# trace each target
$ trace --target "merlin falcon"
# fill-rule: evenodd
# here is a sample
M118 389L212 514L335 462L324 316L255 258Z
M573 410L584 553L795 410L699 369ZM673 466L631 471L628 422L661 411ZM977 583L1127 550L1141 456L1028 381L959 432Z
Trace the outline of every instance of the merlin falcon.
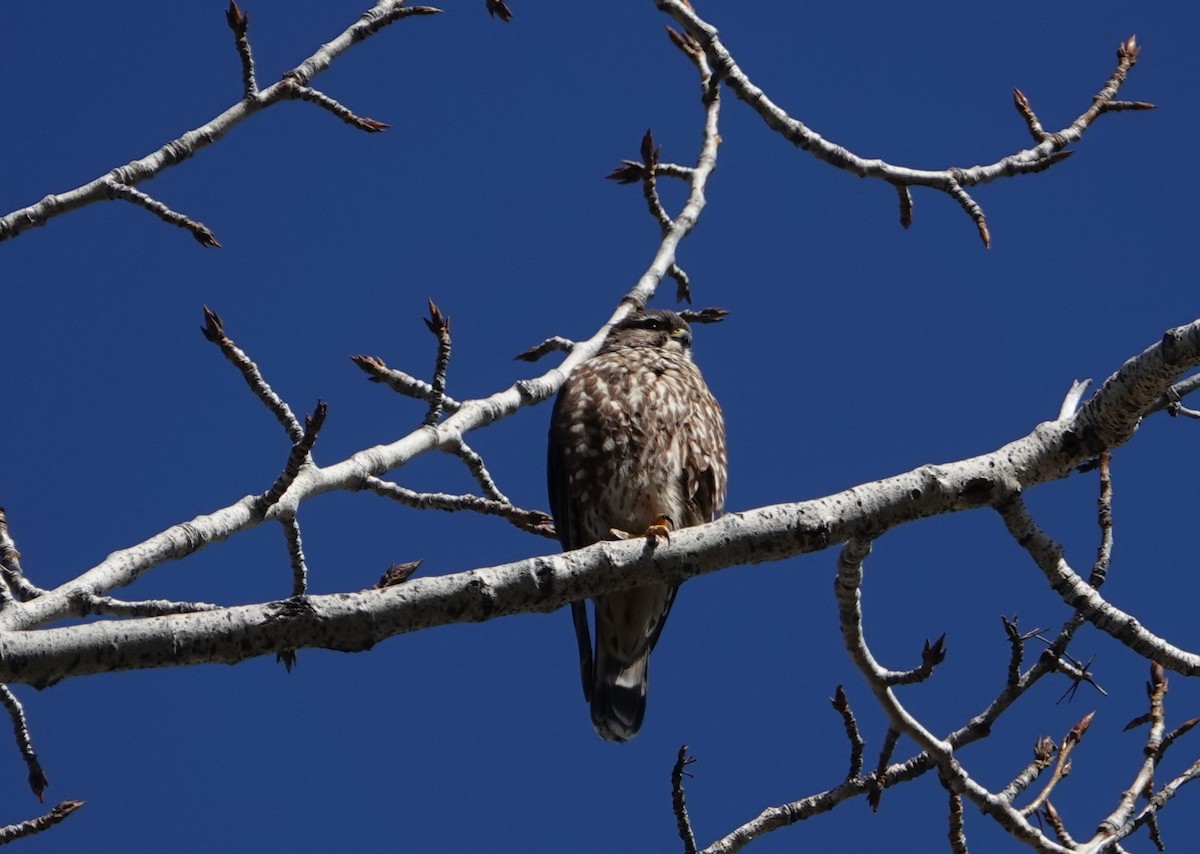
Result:
M713 521L723 510L727 484L727 452L722 412L692 360L690 326L676 313L664 310L637 311L612 327L598 354L579 365L569 376L555 401L549 432L548 469L549 498L559 540L566 551L627 536L666 536L668 531ZM584 695L597 733L608 741L625 742L634 736L642 724L646 703L649 655L656 644L676 594L677 586L653 584L599 596L593 602L595 645L593 650L586 602L571 604L578 646Z

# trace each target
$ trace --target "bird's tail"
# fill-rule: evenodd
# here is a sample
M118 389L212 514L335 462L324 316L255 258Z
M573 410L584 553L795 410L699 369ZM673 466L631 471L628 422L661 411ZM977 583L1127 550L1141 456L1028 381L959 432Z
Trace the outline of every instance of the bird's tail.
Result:
M637 733L642 723L646 707L648 680L648 652L629 664L600 654L596 663L595 680L591 700L591 714L593 725L600 736L613 742L627 742Z

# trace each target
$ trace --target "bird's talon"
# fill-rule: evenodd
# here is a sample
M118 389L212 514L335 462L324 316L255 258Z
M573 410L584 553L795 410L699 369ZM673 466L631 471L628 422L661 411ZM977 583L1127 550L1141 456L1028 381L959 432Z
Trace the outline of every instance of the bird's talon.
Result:
M674 525L669 516L661 515L644 532L643 536L653 541L660 537L666 540L669 545L670 542L670 532Z

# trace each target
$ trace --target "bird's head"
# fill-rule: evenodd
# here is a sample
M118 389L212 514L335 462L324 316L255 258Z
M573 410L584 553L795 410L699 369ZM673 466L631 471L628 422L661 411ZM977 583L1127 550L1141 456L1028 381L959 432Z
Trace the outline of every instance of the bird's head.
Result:
M690 359L692 333L689 324L677 313L661 308L634 312L618 323L611 329L601 352L606 352L629 347L646 347L661 348L679 353Z

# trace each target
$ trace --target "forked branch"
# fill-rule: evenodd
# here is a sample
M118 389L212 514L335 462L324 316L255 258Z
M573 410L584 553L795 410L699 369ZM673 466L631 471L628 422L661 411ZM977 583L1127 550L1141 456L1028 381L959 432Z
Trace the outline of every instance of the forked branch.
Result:
M1097 117L1107 112L1152 109L1151 103L1116 100L1116 96L1141 52L1133 36L1118 45L1116 68L1085 111L1068 126L1056 132L1043 131L1024 95L1016 90L1016 105L1038 143L1032 148L1023 149L990 164L966 168L951 166L937 170L912 169L879 159L867 159L825 138L786 112L753 83L718 36L717 28L700 18L687 0L655 0L657 7L671 16L700 48L713 68L713 77L722 81L771 128L796 146L835 167L860 177L876 178L891 184L899 191L901 224L907 227L912 220L911 186L924 186L951 196L973 220L986 248L992 240L984 212L966 189L998 179L1039 172L1070 157L1067 147L1079 141Z
M72 190L47 196L37 203L0 217L0 241L11 238L67 212L93 203L118 198L129 201L153 213L164 221L187 229L203 246L220 246L208 228L135 188L139 184L186 160L220 139L231 129L252 115L281 101L298 98L312 102L358 128L368 132L378 132L388 127L381 122L359 117L330 97L308 86L309 82L354 44L367 38L386 26L407 17L437 14L440 10L424 6L405 7L402 0L380 0L352 25L265 90L258 90L247 34L249 17L232 1L225 17L233 32L242 70L243 96L237 103L206 123L163 145L150 155L107 171L104 175Z

